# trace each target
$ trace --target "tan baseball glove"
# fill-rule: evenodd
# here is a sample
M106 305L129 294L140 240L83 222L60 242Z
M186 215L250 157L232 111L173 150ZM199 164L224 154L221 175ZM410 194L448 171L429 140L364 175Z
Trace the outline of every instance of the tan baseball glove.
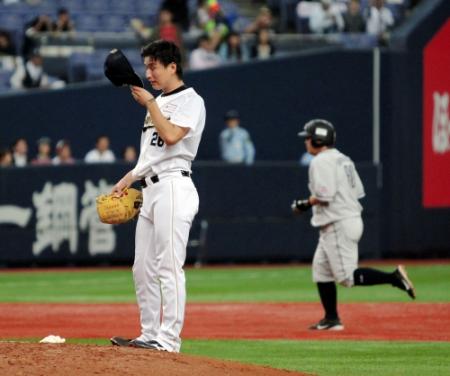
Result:
M105 195L101 195L96 198L97 211L101 222L109 224L117 224L126 223L137 216L142 205L143 200L141 191L137 190L133 188L125 189L123 196L117 197L112 194Z

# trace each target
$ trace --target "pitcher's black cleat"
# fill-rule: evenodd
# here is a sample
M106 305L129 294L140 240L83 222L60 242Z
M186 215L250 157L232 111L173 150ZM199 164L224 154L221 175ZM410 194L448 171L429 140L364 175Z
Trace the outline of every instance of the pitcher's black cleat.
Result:
M120 337L113 337L109 339L113 345L122 347L126 347L130 346L131 339L127 339Z
M133 340L129 342L129 346L139 348L161 351L167 351L160 343L154 340L147 341L143 341L136 339Z

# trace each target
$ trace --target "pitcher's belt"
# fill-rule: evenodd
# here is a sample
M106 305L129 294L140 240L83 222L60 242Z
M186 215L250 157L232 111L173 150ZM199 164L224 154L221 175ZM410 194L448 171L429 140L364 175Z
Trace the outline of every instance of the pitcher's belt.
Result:
M148 177L153 184L155 184L159 182L160 181L160 177L158 175L154 175L150 177ZM187 177L191 177L191 173L188 171L184 170L180 170L179 173L181 173L182 176ZM142 188L146 188L147 187L147 183L146 178L144 178L140 180L140 183Z

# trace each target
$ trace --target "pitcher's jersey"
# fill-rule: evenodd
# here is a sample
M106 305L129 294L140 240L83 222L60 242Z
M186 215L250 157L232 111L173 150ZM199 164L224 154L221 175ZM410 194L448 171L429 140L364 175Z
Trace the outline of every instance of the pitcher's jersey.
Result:
M188 88L173 94L166 95L160 95L155 99L163 115L173 124L190 129L186 135L174 145L167 145L159 135L153 123L149 112L147 112L141 138L139 159L132 173L134 177L140 179L145 177L176 170L182 170L191 171L191 163L196 156L204 127L206 118L206 113L203 99L192 88Z
M315 156L311 162L309 169L309 189L312 195L322 202L327 202L329 205L314 205L311 224L316 227L322 226L346 218L361 216L362 208L358 200L365 196L364 189L360 178L351 159L336 149L332 148L324 151Z

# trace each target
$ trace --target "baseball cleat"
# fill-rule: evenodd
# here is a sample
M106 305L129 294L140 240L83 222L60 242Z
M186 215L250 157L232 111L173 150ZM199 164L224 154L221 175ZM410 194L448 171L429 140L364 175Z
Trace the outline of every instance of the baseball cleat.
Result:
M344 330L344 327L339 319L330 319L324 318L317 323L309 327L310 330L322 330L339 331Z
M120 337L113 337L111 338L110 339L111 343L116 346L125 347L130 346L131 339L127 339Z
M155 340L145 341L143 341L136 339L129 341L129 346L131 347L148 349L152 350L163 351L167 351L160 343Z
M410 279L409 279L404 266L399 264L395 272L395 273L397 277L401 283L401 287L400 288L406 291L409 296L413 299L417 298L416 297L415 289L413 284Z

